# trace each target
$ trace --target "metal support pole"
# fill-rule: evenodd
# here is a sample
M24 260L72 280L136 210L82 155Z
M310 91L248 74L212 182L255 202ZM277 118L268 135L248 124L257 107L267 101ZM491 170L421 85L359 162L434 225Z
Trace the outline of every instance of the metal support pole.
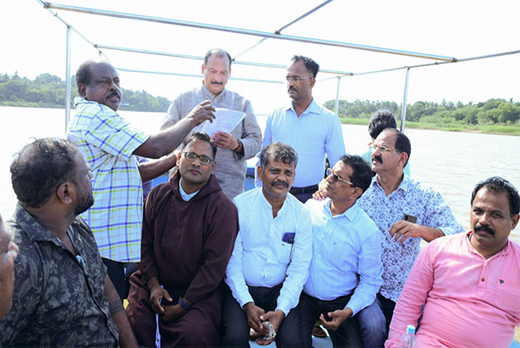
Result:
M408 83L409 79L409 73L410 69L411 68L407 67L406 72L405 84L404 93L403 104L402 109L401 120L400 131L404 133L405 127L406 116L407 104Z
M67 25L66 46L66 90L65 113L65 133L67 132L69 120L70 120L71 94L71 72L70 74L71 66L71 27Z
M339 94L340 84L341 76L337 76L337 89L335 105L335 112L338 117L339 117L338 113L339 107Z

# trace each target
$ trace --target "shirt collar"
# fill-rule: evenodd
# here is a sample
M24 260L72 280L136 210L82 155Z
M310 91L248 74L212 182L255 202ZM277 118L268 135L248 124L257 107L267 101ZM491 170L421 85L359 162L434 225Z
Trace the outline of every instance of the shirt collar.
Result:
M192 199L200 190L197 191L191 194L187 194L183 189L181 184L182 180L182 176L179 181L179 191L181 196L184 201L188 201Z
M263 191L262 187L258 187L259 193L258 193L261 197L261 201L264 208L270 212L272 217L272 206L268 200L266 198L263 192ZM280 209L277 214L277 217L284 214L284 210L290 209L285 207L290 204L289 201L291 198L291 194L288 192L284 201Z
M409 190L412 183L412 179L403 173L403 179L397 189L391 193L401 190L405 192ZM372 186L376 186L383 190L382 186L379 183L377 179L377 175L376 175L372 178L372 182L371 184Z
M307 108L300 116L300 117L308 113L319 114L320 114L320 112L319 105L315 102L314 97L311 102ZM292 102L288 103L290 104L287 104L286 110L290 110L289 109L296 113Z
M217 96L213 93L206 87L204 83L203 82L201 89L202 92L205 97L213 102L219 101L223 99L225 94L226 94L227 89L225 87L222 92Z
M59 239L46 227L37 220L18 202L15 211L16 221L26 233L29 239L35 242L48 241L60 246Z
M344 217L348 219L350 221L354 221L358 213L359 209L357 201L351 207L341 214L335 215L337 216L332 216L331 207L331 199L327 198L323 207L325 214L331 218L337 218Z
M75 109L77 109L82 106L80 105L82 104L86 104L82 107L87 107L87 105L91 104L100 105L98 106L104 109L107 109L112 112L116 112L106 105L94 101L90 101L85 99L81 97L75 97L74 100L74 105Z
M470 236L474 232L470 231L465 234L464 239L464 245L466 246L467 250L475 254L477 254L483 257L474 247L471 243L470 240ZM488 260L495 258L495 257L506 256L509 254L510 247L511 241L512 240L508 239L507 244L497 253L489 258Z

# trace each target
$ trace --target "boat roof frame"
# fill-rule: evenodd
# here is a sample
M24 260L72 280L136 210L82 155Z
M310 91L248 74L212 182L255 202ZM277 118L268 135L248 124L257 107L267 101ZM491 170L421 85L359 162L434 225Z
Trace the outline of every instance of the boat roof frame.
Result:
M71 56L71 31L73 31L89 44L97 50L99 54L108 58L103 50L112 50L150 55L155 55L187 59L203 60L204 57L199 56L115 46L94 43L76 29L53 10L71 11L84 14L136 20L157 23L190 27L208 30L213 30L252 36L261 37L260 41L232 58L234 64L253 66L265 68L285 69L286 65L244 61L236 60L239 56L253 49L268 39L293 41L351 49L370 51L380 53L434 60L434 62L356 73L331 69L320 69L320 72L336 76L321 79L321 81L337 78L335 109L337 115L338 110L340 83L341 78L348 76L357 76L401 70L405 70L405 82L401 118L401 132L405 129L409 75L410 69L417 68L492 58L520 53L520 50L497 53L481 56L465 58L460 58L380 47L291 35L283 35L281 31L318 10L334 0L327 0L272 33L247 29L186 21L175 19L83 7L59 4L39 0L35 0L44 8L67 27L66 46L66 88L65 128L66 130L70 119L71 93L71 76L70 72ZM200 77L199 75L134 69L117 68L129 72L193 77ZM279 81L243 78L231 78L231 79L251 82L270 83L284 83Z

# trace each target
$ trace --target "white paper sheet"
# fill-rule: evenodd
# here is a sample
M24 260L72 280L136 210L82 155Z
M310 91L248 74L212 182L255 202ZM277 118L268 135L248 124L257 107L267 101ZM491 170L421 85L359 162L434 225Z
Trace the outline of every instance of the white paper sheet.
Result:
M221 108L217 108L215 114L216 118L214 119L212 123L205 121L202 131L211 136L218 131L229 133L239 124L245 116L244 112L233 110Z

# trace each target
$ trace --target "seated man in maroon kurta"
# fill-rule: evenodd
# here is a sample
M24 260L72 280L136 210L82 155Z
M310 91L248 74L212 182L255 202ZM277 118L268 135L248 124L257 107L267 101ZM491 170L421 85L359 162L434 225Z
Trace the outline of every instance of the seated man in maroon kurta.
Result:
M146 202L143 225L140 269L130 279L131 286L128 301L127 312L139 345L154 348L156 335L156 315L162 347L215 347L220 345L221 305L221 285L238 230L237 210L232 202L222 191L213 173L217 148L213 140L204 133L195 132L185 140L177 161L178 170L167 183L162 184L151 191Z

